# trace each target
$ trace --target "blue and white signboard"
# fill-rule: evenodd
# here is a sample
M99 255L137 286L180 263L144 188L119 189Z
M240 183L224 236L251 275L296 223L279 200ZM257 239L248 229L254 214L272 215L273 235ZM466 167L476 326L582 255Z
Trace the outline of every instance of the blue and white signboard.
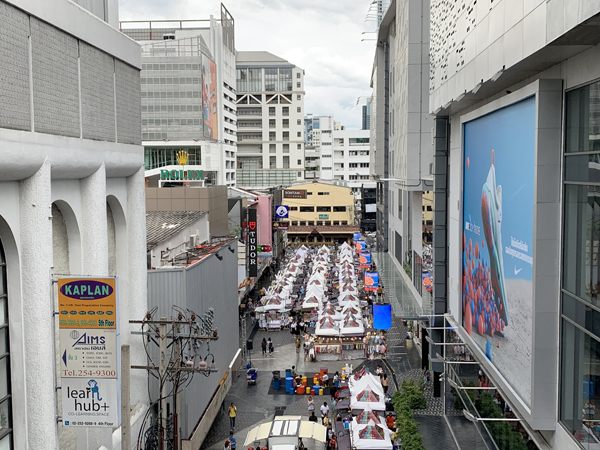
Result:
M275 210L276 216L277 219L281 219L288 218L289 212L289 207L285 205L277 205Z

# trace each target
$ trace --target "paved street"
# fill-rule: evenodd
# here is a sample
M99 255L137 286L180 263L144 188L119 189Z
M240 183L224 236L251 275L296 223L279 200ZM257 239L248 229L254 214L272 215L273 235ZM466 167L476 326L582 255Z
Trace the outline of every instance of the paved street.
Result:
M272 420L275 414L301 415L306 421L308 417L307 406L307 395L289 395L282 389L276 394L269 393L273 371L278 370L282 372L295 365L298 373L312 375L318 372L321 367L327 367L332 374L346 366L344 361L304 362L304 355L295 353L294 338L288 331L272 332L253 330L249 322L248 327L248 338L253 339L255 349L251 352L252 365L259 369L258 380L256 386L247 386L245 372L241 372L226 398L225 408L232 402L238 407L235 431L239 449L242 450L244 440L248 431L257 424ZM390 357L384 361L379 360L369 361L359 360L351 361L354 371L364 364L374 371L377 364L382 364L387 373L392 375L391 392L395 391L395 382L399 385L402 381L422 377L421 358L414 343L410 340L406 341L406 329L399 317L401 311L415 311L416 301L407 287L402 285L403 281L395 266L385 259L390 257L384 254L377 262L384 281L387 295L394 298L388 298L394 306L393 326L388 335ZM432 387L427 387L425 393L427 409L414 411L415 418L420 425L419 431L423 436L424 443L427 450L453 450L457 448L443 416L443 398L434 398ZM225 411L217 417L202 446L203 450L222 450L230 430L229 419ZM474 427L457 411L450 411L453 421L458 423L461 436L457 436L459 442L467 444L474 441ZM270 337L274 341L274 356L262 356L260 346L261 339ZM324 401L330 401L329 396L317 397L315 401L317 411Z

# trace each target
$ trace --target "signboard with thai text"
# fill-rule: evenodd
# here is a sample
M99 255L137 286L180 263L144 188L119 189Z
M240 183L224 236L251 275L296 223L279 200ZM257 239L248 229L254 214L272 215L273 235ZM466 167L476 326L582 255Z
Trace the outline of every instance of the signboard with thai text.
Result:
M60 278L58 282L59 328L83 328L87 329L94 328L116 328L117 297L116 292L116 278Z

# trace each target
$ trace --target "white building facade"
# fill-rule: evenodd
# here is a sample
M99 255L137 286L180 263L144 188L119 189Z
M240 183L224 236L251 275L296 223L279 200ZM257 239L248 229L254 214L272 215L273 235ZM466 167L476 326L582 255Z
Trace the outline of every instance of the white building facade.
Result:
M220 21L212 16L208 20L164 21L137 21L121 22L122 31L142 45L142 138L145 151L145 167L149 186L155 187L166 182L178 185L184 183L192 186L235 185L237 125L235 99L235 37L234 20L222 4ZM183 180L164 174L173 170L186 172ZM188 160L182 164L176 156L182 151L187 152ZM202 176L187 176L200 172Z
M62 276L118 277L120 343L131 345L131 364L146 364L142 340L131 337L129 320L144 318L146 310L144 173L140 131L140 50L138 45L118 31L117 2L84 2L96 15L67 0L39 1L0 1L0 17L3 46L0 51L0 78L4 82L0 105L0 299L2 305L1 339L3 343L0 367L0 407L3 419L0 428L0 447L10 449L98 448L103 445L113 449L113 428L74 429L63 426L61 414L55 279ZM147 373L135 370L131 375L130 402L135 414L147 410Z
M600 336L593 324L598 312L598 235L596 227L600 181L598 174L600 119L600 5L595 1L580 0L515 2L504 0L469 2L431 1L431 60L429 110L435 117L434 253L436 257L434 279L435 315L447 313L447 320L506 400L538 448L566 449L595 448L600 441L595 425L595 406L599 400L595 362L600 355ZM493 290L478 296L479 276L493 284ZM481 315L481 307L490 309L490 313ZM434 350L443 354L441 345Z
M246 188L266 188L274 186L288 186L293 183L304 179L304 71L282 58L267 52L238 52L236 61L237 67L237 79L238 143L237 168L238 186Z

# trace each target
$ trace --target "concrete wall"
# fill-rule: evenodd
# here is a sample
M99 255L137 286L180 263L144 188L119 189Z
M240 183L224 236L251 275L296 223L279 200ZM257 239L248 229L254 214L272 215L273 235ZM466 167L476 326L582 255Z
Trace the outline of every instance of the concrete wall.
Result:
M206 214L195 222L187 226L174 236L170 237L168 241L162 242L150 251L150 260L151 268L161 268L161 253L169 249L171 251L171 255L174 256L187 250L187 244L191 235L197 235L199 243L206 241L210 242L208 214Z
M56 418L61 412L56 387L61 385L56 376L57 358L54 316L55 300L51 281L61 274L92 276L116 275L119 279L121 344L131 344L132 364L143 364L145 354L140 340L130 340L129 319L142 318L146 311L143 155L140 140L139 93L140 47L103 21L70 1L14 0L0 3L1 39L7 43L0 52L0 77L8 82L0 103L0 238L7 257L13 439L14 449L98 448L102 445L112 447L112 429L95 429L66 432ZM142 373L132 373L130 404L144 410L147 406L147 376Z
M182 418L182 438L189 438L239 347L237 285L230 281L237 279L237 252L232 254L225 246L218 253L224 258L220 262L213 254L196 264L184 269L169 269L148 271L148 296L149 308L158 306L157 317L171 317L176 313L171 310L172 305L190 309L202 316L210 307L214 308L216 326L219 332L219 340L210 343L210 353L214 354L219 372L211 375L207 378L200 374L196 374L182 396L183 403L181 407ZM156 384L152 384L152 398L156 400L158 392ZM204 357L208 352L204 343L199 352ZM230 247L236 250L235 242Z

